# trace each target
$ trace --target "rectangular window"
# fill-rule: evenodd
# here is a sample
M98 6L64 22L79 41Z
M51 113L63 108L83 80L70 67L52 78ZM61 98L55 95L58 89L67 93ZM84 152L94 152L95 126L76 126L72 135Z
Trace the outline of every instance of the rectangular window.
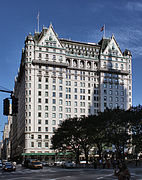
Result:
M53 99L52 102L54 104L56 104L56 99Z
M34 147L34 142L31 142L31 147Z
M56 120L52 120L52 125L56 125Z
M41 124L41 120L39 118L38 123L39 124Z
M42 147L42 143L40 142L38 142L38 147Z
M62 113L59 113L59 118L62 118L63 117Z
M48 116L48 113L45 113L45 118L49 117Z
M45 124L48 124L48 120L45 120Z
M48 139L48 135L45 135L45 139Z
M48 142L45 142L45 147L48 147Z
M52 113L52 118L56 118L56 113Z

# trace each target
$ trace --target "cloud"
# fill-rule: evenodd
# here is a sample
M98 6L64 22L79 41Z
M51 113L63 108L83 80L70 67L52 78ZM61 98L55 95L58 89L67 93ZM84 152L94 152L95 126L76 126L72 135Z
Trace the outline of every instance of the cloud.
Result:
M128 2L126 6L127 9L131 11L142 11L142 3L138 2Z

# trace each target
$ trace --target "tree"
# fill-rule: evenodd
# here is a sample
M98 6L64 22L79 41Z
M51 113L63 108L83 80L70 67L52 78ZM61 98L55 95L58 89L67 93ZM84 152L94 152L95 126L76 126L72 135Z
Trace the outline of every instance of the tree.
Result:
M117 158L124 158L125 149L127 148L128 142L129 141L131 137L129 133L128 133L130 128L129 117L127 113L127 112L121 109L117 108L118 109L108 110L106 112L106 119L105 117L106 123L106 128L105 132L106 136L106 141L110 144L115 146ZM127 116L125 115L127 114Z
M71 118L66 120L65 120L55 132L55 133L52 138L53 149L64 150L69 150L75 153L76 155L76 162L78 165L79 161L79 156L81 151L81 147L80 142L81 142L80 133L81 128L80 125L80 119L78 118Z
M135 152L136 160L136 167L137 165L138 154L142 151L142 106L138 105L140 106L132 107L132 109L131 110L133 114L132 117L133 117L131 121L131 130L132 132L131 131L132 137L132 144L134 148Z

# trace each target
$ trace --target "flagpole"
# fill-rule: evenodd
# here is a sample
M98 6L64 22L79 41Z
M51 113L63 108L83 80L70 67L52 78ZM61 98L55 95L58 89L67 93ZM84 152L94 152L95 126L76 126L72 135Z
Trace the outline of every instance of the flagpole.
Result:
M104 25L104 38L105 36L105 23Z
M38 33L39 31L39 11L38 13L37 19L38 29Z

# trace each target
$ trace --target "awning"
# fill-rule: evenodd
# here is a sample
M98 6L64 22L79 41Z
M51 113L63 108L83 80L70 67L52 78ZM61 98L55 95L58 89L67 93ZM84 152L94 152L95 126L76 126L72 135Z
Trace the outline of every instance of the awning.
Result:
M46 155L50 156L51 155L55 155L57 153L22 153L22 156L32 156L36 155L34 156L38 155L36 156L41 155Z

